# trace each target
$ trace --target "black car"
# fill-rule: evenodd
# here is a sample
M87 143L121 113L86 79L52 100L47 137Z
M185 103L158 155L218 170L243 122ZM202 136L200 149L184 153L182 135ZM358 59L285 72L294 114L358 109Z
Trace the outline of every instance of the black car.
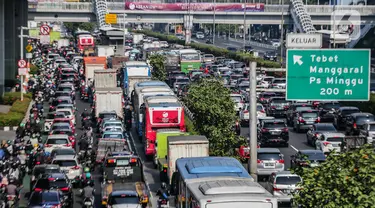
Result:
M286 115L286 111L288 110L290 103L287 101L286 101L285 97L271 97L268 102L270 102L269 103L267 107L267 114L268 116L277 117L285 117Z
M269 120L264 120L260 125L258 137L258 141L260 144L260 146L273 145L281 145L287 147L289 146L289 132L286 124L284 120L278 119L271 119Z
M318 150L301 150L296 153L296 154L291 156L291 163L290 167L293 168L298 167L296 166L311 167L315 167L319 165L321 163L326 161L326 157L323 152L324 151Z
M346 129L345 131L346 135L359 135L360 129L362 129L365 123L375 121L375 118L373 114L364 112L359 112L361 113L353 113L347 116L346 119Z
M267 52L265 53L263 58L265 59L263 60L277 61L277 53L272 51L273 52Z
M323 122L333 122L334 120L334 113L341 107L340 103L336 102L323 102L319 104L319 115L322 123Z
M294 103L290 105L288 111L287 109L286 116L287 122L288 124L293 126L294 125L293 122L297 112L304 110L313 110L313 108L312 104L308 103Z
M67 177L64 173L48 173L50 174L45 174L41 175L39 179L36 182L32 190L33 191L56 190L60 190L64 198L69 205L73 205L73 188Z
M33 170L32 171L30 183L30 187L33 187L36 181L41 175L51 173L61 173L60 167L58 165L46 164L41 164L43 165L38 165L34 166Z
M313 124L312 127L310 127L306 134L307 143L315 147L316 141L321 135L323 133L333 132L337 132L337 130L332 123L315 123L317 124Z
M237 52L238 49L234 47L227 47L227 50L231 52Z
M359 108L350 106L344 106L346 107L341 107L336 111L334 115L334 119L333 123L336 128L339 129L345 128L346 122L346 117L351 114L354 113L358 113L360 112Z
M58 207L65 208L69 207L69 206L64 198L63 194L60 191L56 190L46 190L44 191L36 191L32 192L29 199L28 208L32 208L49 207Z

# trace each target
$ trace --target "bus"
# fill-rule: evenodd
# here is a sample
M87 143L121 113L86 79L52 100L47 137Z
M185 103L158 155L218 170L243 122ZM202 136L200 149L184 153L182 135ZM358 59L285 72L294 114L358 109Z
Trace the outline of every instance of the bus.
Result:
M341 33L337 31L334 34L334 31L328 30L317 30L316 32L320 34L322 34L322 48L334 48L334 44L336 48L346 48L346 45L350 42L350 38L349 34L343 33Z
M133 91L131 93L131 102L134 103L134 99L135 89L144 87L153 86L163 86L170 87L164 82L160 81L156 81L146 80L148 81L143 81L137 82L134 84Z
M88 34L81 34L77 36L77 45L78 49L82 52L86 50L86 49L90 49L90 50L94 48L95 47L95 43L94 38L92 35Z
M198 69L200 69L202 64L201 61L201 57L200 53L196 50L192 49L181 49L183 50L179 50L180 62L180 67L182 72L187 73L191 70Z
M158 95L174 95L173 91L168 87L156 86L157 87L151 86L148 87L138 88L135 89L134 100L133 104L134 108L135 116L136 128L139 136L142 137L142 126L143 116L141 110L140 112L140 108L144 102L143 96Z
M259 184L248 178L228 177L221 177L217 178L199 178L191 182L187 182L184 194L182 198L188 200L179 200L176 207L179 208L187 207L222 208L242 208L246 207L253 208L277 208L278 206L277 198L275 197Z
M190 181L192 181L203 178L206 179L218 177L233 177L249 179L253 181L254 180L243 166L237 159L229 157L192 157L188 158L180 158L176 160L176 166L175 171L172 175L171 186L171 193L178 198L185 197L186 191L186 184Z

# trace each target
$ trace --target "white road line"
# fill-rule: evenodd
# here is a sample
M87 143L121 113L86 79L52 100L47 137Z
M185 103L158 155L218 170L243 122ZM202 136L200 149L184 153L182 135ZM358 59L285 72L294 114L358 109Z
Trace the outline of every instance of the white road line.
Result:
M292 145L289 146L296 151L297 153L298 151L299 150Z

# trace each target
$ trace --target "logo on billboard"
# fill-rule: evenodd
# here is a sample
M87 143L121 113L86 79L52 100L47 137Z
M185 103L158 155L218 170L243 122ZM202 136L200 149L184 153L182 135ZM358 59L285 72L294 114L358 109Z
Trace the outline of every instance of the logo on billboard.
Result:
M134 3L130 3L129 5L129 9L132 10L133 10L137 7L136 6Z
M163 112L162 117L163 115L162 122L164 123L168 123L169 121L168 115L169 116L168 112Z
M169 112L163 112L162 116L164 117L162 118L167 118L169 114L167 113Z
M343 32L349 34L349 38L352 40L356 40L360 38L361 22L361 15L358 11L352 10L337 10L331 13L331 26L336 27L338 32ZM347 15L348 17L349 18L345 19L344 19Z

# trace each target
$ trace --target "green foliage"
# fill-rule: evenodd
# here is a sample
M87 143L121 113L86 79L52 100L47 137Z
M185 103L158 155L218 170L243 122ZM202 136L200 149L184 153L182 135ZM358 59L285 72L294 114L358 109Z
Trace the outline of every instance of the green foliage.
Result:
M95 23L85 22L81 23L77 22L64 22L64 26L70 31L72 32L76 32L78 29L78 28L82 30L85 30L91 32L95 29L96 25Z
M6 114L0 113L0 126L18 126L22 121L24 117L24 114L13 112L9 112Z
M190 120L188 116L187 118L186 114L184 118L185 121L186 131L190 133L192 135L199 135L197 131L196 131L194 126L193 121Z
M342 103L346 106L353 106L357 107L363 112L367 112L371 113L375 115L375 94L371 94L370 96L370 100L366 102L344 102Z
M154 55L149 56L150 64L152 67L152 76L153 78L161 81L165 81L167 77L167 74L164 63L165 62L165 58L163 55L159 54L154 54Z
M219 80L206 78L208 79L201 79L191 84L187 97L185 97L184 101L188 108L191 110L195 117L193 123L196 131L201 135L205 135L210 141L210 155L217 156L228 156L233 155L234 144L236 143L236 137L232 131L232 127L235 122L236 117L235 114L234 103L230 97L230 93L228 89L224 87Z
M20 100L21 95L20 92L6 92L8 93L4 93L4 95L2 99L2 104L7 105L12 105L15 101ZM28 94L24 94L24 98L28 98L31 99L32 95L31 93L26 93Z
M16 100L13 104L10 110L12 112L18 113L25 114L28 108L29 104L31 100L30 98L24 98L24 100L23 101L19 100Z
M29 74L33 74L33 75L38 73L39 69L38 67L32 64L30 64L30 70Z
M261 58L256 58L249 54L244 53L240 52L231 52L226 49L222 48L220 48L210 45L198 43L192 43L189 45L196 49L206 53L212 54L216 56L225 56L229 58L231 58L235 60L247 63L251 61L253 61L257 62L257 66L259 67L274 68L279 68L281 67L280 63L269 61L264 60ZM147 30L144 30L140 31L133 31L137 33L142 33L148 36L159 38L160 40L167 41L170 43L174 43L182 45L185 45L185 41L181 40L176 37L172 35L167 35L156 32L154 32Z
M313 207L337 208L339 207L352 208L359 207L363 208L368 207L373 207L375 203L375 159L374 148L371 146L364 146L362 148L336 155L332 155L327 158L327 161L316 168L298 168L293 171L303 178L302 188L299 192L295 194L294 202L304 208Z
M0 113L0 126L18 126L22 121L27 111L31 101L31 97L32 97L31 93L25 94L24 95L24 100L20 102L20 93L18 92L15 92L11 93L5 93L3 99L3 104L12 104L12 108L11 106L9 113Z

